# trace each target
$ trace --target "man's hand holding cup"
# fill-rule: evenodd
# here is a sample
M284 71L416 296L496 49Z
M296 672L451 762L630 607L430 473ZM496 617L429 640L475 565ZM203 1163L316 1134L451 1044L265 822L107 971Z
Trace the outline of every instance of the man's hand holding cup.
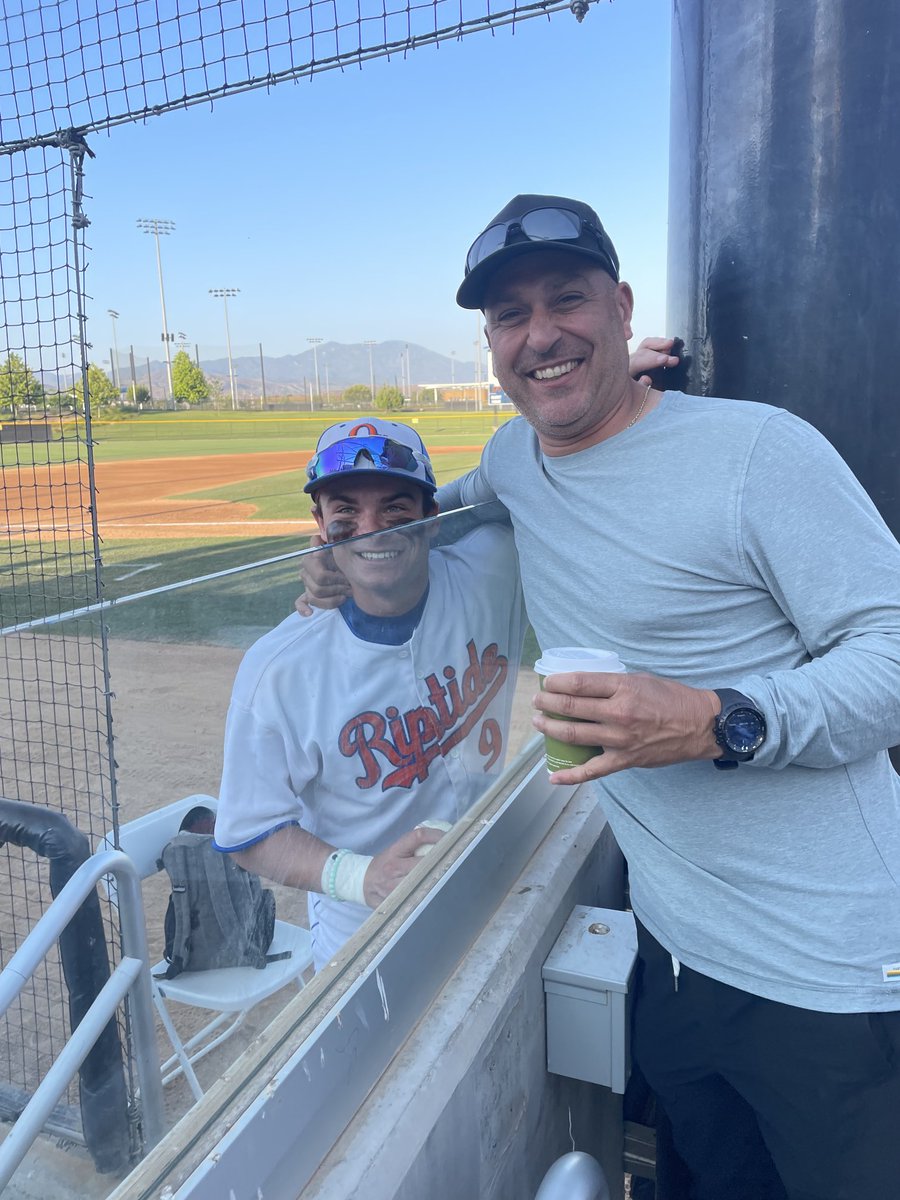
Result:
M658 767L692 760L717 758L722 752L713 735L713 723L721 705L715 691L691 687L647 673L626 673L625 666L604 670L579 664L578 670L546 672L540 692L534 696L534 726L546 736L548 749L548 766L551 782L571 785L601 778L630 767ZM577 653L593 655L610 653L566 648L573 662ZM556 663L551 650L538 663Z

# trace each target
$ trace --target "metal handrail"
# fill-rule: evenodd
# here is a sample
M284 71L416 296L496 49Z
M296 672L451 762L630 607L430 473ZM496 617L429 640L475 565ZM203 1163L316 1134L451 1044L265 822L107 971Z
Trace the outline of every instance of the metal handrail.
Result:
M147 1150L156 1144L163 1134L163 1096L153 1017L148 950L139 875L132 860L121 851L109 850L94 855L76 870L0 974L0 1017L6 1013L102 876L112 874L117 880L124 955L0 1146L0 1192L6 1186L86 1057L129 990L132 994L132 1022L136 1065L141 1093L143 1131Z

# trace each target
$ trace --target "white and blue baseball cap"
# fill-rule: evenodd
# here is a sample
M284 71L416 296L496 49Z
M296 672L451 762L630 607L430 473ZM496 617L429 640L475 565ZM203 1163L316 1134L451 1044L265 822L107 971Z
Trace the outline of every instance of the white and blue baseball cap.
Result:
M303 490L311 494L325 482L335 477L361 476L374 471L380 475L414 481L432 497L437 487L429 455L419 434L407 425L379 418L368 418L334 424L325 430L319 438L315 451L306 468L308 481Z

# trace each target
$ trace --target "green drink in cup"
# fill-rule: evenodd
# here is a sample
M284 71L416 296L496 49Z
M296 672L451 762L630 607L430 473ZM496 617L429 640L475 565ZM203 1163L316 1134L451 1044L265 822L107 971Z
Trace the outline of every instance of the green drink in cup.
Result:
M628 670L614 651L580 647L559 647L546 650L534 666L534 670L540 677L540 687L544 691L544 678L552 674L578 672L583 673L623 673ZM545 735L547 769L549 773L582 765L603 751L602 747L569 744ZM575 722L578 718L562 716L548 712L546 715Z

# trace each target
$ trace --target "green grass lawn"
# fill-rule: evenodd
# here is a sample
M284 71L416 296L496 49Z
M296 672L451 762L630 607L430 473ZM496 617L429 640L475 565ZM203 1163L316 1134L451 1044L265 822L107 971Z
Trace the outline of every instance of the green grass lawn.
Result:
M107 424L95 422L96 455L99 462L141 458L288 451L311 452L321 432L333 422L357 418L361 414L335 412L313 416L286 416L282 414L198 414L188 413L160 414ZM429 414L404 414L403 422L415 426L430 447L461 445L484 445L494 428L493 413Z
M289 615L302 588L299 575L302 559L295 558L170 592L149 596L111 609L103 615L112 639L189 644L204 644L245 648ZM137 593L177 579L192 577L285 554L306 544L302 538L269 538L247 543L235 542L213 545L198 542L170 543L114 543L114 554L104 550L105 597L110 598ZM530 665L538 655L537 643L529 629L521 662ZM189 577L182 574L189 567Z
M98 462L168 457L283 451L311 451L322 429L338 420L365 419L359 412L330 412L302 416L279 413L200 413L186 412L137 414L109 420L98 416L93 422L94 452ZM400 420L417 428L429 446L484 445L497 424L505 422L510 414L438 412L401 413ZM55 440L48 443L14 443L0 445L0 465L57 463L84 454L82 422L54 423Z
M300 590L297 560L289 560L130 602L106 611L103 616L112 636L154 641L244 645L288 615ZM180 540L170 539L111 541L102 546L103 599L116 599L289 553L307 546L307 537L290 536L252 539ZM0 612L4 626L82 607L97 599L91 588L92 562L88 551L31 541L14 547L0 569ZM82 619L73 619L68 628L82 627ZM55 631L65 633L68 625L54 626Z
M113 634L157 640L244 643L247 630L268 628L289 612L298 591L296 562L264 568L111 609L107 619ZM310 451L324 426L359 414L330 413L309 418L280 414L214 414L173 413L121 419L95 428L98 462L202 453L234 453L291 448ZM245 526L241 536L178 540L166 539L110 540L103 545L101 570L105 597L110 599L278 555L307 544L304 536L248 536ZM76 538L47 541L12 539L0 559L0 627L88 605L94 599L92 550ZM300 469L188 494L190 498L206 498L254 504L258 521L308 517L310 504L302 489L306 475ZM432 447L467 445L480 448L494 427L494 413L405 414ZM74 436L51 443L15 443L1 446L3 466L66 461L85 457L80 428L65 426ZM478 463L479 450L435 454L434 465L439 484L453 478Z
M38 630L51 635L98 638L101 620L108 627L110 639L245 648L292 612L295 599L303 589L298 576L302 559L292 558L206 582L193 582L174 591L145 595L87 618L76 618ZM262 562L306 547L306 537L286 536L254 539L218 539L213 542L189 539L114 541L102 546L103 597L108 600L146 593L178 581L192 580L227 569ZM95 600L90 587L92 564L89 554L83 550L55 551L46 543L19 543L0 571L0 623L4 626L81 607ZM537 656L537 646L529 629L521 662L529 666Z
M265 476L201 491L194 491L174 496L173 499L204 499L253 504L258 508L253 519L268 520L307 518L310 513L310 501L302 492L306 479L305 473L300 470Z
M149 595L107 609L101 614L112 636L148 641L245 646L289 614L302 587L299 576L301 559L297 557L256 567L220 578ZM103 599L114 600L149 592L177 582L194 581L218 572L261 562L307 548L309 539L304 534L253 538L114 540L102 545ZM0 567L0 626L4 627L81 608L95 602L91 548L72 541L56 544L28 540L11 545ZM96 632L101 615L45 626L45 632ZM444 533L453 534L452 528L445 525Z
M245 647L291 613L296 596L301 592L298 560L292 559L127 603L111 610L106 617L111 637L138 640L225 645ZM111 598L153 588L175 580L198 577L232 567L266 560L307 546L307 537L280 537L247 541L219 539L216 543L193 542L113 543L104 551L105 596ZM114 547L114 562L110 561L109 550Z

